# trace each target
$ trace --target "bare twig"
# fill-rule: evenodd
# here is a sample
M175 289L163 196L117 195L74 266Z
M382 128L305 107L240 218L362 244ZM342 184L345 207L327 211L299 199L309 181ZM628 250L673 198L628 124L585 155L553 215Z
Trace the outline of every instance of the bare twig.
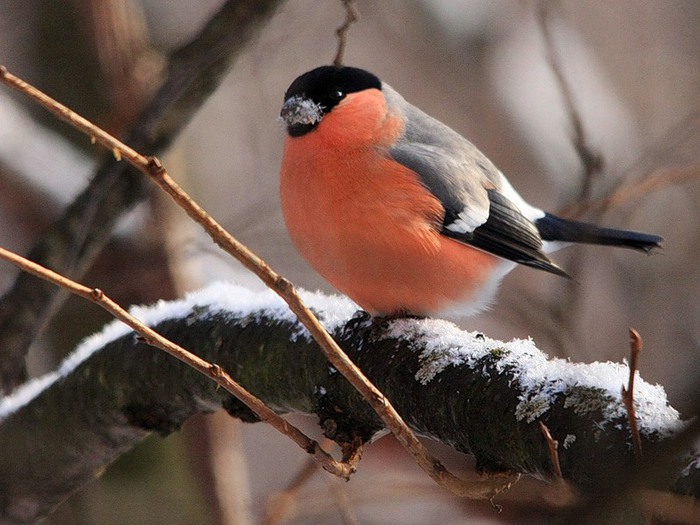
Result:
M345 8L346 16L344 23L339 27L337 28L336 33L338 40L338 45L335 57L333 63L335 67L341 67L343 64L344 54L347 42L347 34L352 24L359 20L359 13L356 6L355 0L341 0Z
M643 342L638 332L634 328L629 328L630 340L630 352L629 379L627 389L623 384L622 389L622 396L627 412L630 429L635 455L639 459L642 455L641 439L637 423L636 411L634 405L634 383L637 367L639 355L643 347Z
M318 470L316 461L310 460L305 462L301 468L288 484L283 491L272 495L267 501L266 506L265 515L260 525L275 525L282 522L287 518L294 503L300 491Z
M142 155L70 109L7 71L4 66L0 66L0 81L29 96L55 115L84 133L103 146L126 160L137 169L152 179L194 220L201 225L216 243L251 271L284 300L316 341L332 365L345 377L370 405L388 428L424 471L441 486L460 496L481 499L489 498L510 486L517 478L493 478L475 482L464 481L449 472L438 459L432 456L407 425L385 396L377 389L347 356L304 303L291 282L275 272L266 263L237 240L199 206L169 175L156 157Z
M585 213L594 212L601 212L623 204L631 200L637 199L671 185L693 180L700 180L700 164L691 164L686 166L673 167L652 171L642 178L636 181L622 183L611 193L602 199L579 202L563 210L563 215L570 216L579 216Z
M349 500L347 490L347 485L336 479L331 479L331 488L332 492L335 497L336 505L341 517L343 525L359 525L359 522L352 511Z
M583 173L576 201L586 200L590 196L594 179L602 172L603 160L601 154L593 149L585 132L581 115L575 102L571 86L564 73L561 61L555 45L551 21L551 8L555 4L554 0L540 0L537 6L535 16L544 42L546 58L556 82L558 89L561 94L564 106L571 128L571 142L581 162ZM560 344L561 354L565 355L567 350L566 339L560 334L570 333L569 338L575 337L570 312L574 310L571 305L576 304L580 299L581 288L576 281L570 280L564 284L565 290L550 307L552 318L556 318L557 334L555 340ZM570 262L570 270L572 275L576 275L582 263L582 258L573 258Z
M577 499L573 486L565 480L562 470L558 450L559 442L553 438L549 429L544 422L539 421L539 425L543 435L547 442L552 469L556 482L551 491L544 491L545 499L558 507L569 507L575 503Z
M536 17L544 40L548 62L558 84L572 128L572 143L581 161L584 171L578 200L583 200L589 198L591 192L593 179L601 173L603 166L603 156L591 146L585 132L579 112L576 106L571 88L565 76L558 56L556 52L550 25L550 0L544 0L539 3Z
M364 449L364 445L361 439L355 438L354 442L350 443L345 443L341 444L343 461L351 465L358 465L361 459Z
M294 506L300 492L318 470L316 461L306 461L283 491L273 495L267 500L265 515L260 525L274 525L284 522L290 518L289 514ZM355 446L349 444L343 447L343 462L350 465L356 465L360 460L363 447L361 443L356 443ZM339 500L338 503L342 513L347 507L348 503L346 493L336 491L335 492ZM323 446L332 443L329 438L321 445Z
M318 470L315 462L307 461L291 480L283 491L273 495L267 500L265 515L261 525L274 525L289 520L300 492ZM359 440L357 443L343 446L343 461L349 465L357 464L361 457L363 445ZM336 496L339 509L346 522L352 522L353 518L350 513L348 507L347 495L342 488L334 485L333 490ZM333 443L329 438L321 445L324 446Z
M324 451L316 441L310 439L297 428L278 415L236 382L218 365L204 360L165 338L133 316L97 288L90 288L20 256L10 251L0 247L0 258L4 259L25 271L65 289L98 305L131 328L142 337L145 343L164 351L213 380L241 401L256 414L259 418L290 438L322 465L324 469L340 477L347 479L354 473L356 467L336 460Z
M549 429L545 423L539 420L539 425L548 445L550 458L552 465L553 472L556 478L560 480L564 479L559 459L558 450L559 442L552 437Z

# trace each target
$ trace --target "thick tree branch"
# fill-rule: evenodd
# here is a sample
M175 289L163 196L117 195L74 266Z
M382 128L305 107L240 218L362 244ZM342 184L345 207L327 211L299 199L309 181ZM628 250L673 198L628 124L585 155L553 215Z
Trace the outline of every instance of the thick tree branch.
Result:
M165 150L220 82L230 64L259 32L282 0L228 0L192 41L174 53L170 60L166 79L143 110L125 140L139 151L156 154ZM111 156L106 158L89 185L64 214L36 243L28 255L30 259L70 277L79 277L89 268L98 252L106 242L117 219L145 197L149 186L146 179L128 164L117 162ZM0 391L10 392L22 376L24 356L33 339L48 319L62 296L56 288L29 275L21 274L13 287L0 301Z
M415 430L475 456L482 471L510 470L546 477L552 468L548 447L538 424L542 420L561 444L560 461L564 479L584 490L608 484L635 466L620 386L627 378L626 366L611 364L579 365L560 360L548 361L529 341L503 343L463 332L443 321L414 319L387 321L350 318L354 305L339 299L306 296L350 356L383 391ZM0 516L26 523L46 513L76 489L94 478L104 467L155 429L164 435L180 427L193 413L214 411L222 407L243 420L251 420L251 413L232 396L172 357L148 347L122 325L113 323L102 334L83 344L55 375L43 380L44 389L33 398L31 387L0 403L0 450L13 452L0 455ZM384 427L372 409L326 360L306 331L271 291L256 295L240 287L217 285L184 300L134 312L169 338L228 371L235 380L279 412L293 411L316 414L325 433L338 442L349 443L358 438L366 440ZM661 389L639 380L635 388L639 429L646 458L652 458L683 427L677 414L667 403ZM682 486L690 493L700 493L700 471L696 457L666 461L663 487Z

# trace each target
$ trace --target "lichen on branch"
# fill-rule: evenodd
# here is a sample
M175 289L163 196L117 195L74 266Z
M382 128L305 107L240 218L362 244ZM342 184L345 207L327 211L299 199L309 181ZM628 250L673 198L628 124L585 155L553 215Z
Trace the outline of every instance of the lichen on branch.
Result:
M548 358L529 340L504 343L462 331L446 321L425 319L371 320L346 299L306 293L304 297L351 358L383 392L415 431L476 457L479 468L486 471L514 471L548 478L552 471L548 447L538 423L542 420L560 445L559 456L564 479L584 490L609 481L635 462L620 386L627 381L627 367L611 363L577 364ZM74 490L91 480L110 462L144 438L151 430L166 434L179 428L190 415L224 408L237 417L250 421L255 419L243 405L211 381L164 353L149 347L117 321L81 344L56 372L0 402L0 449L14 452L0 455L0 515L19 522L27 511L34 517L44 515ZM234 379L277 411L315 414L326 434L340 443L369 439L384 426L362 397L327 361L311 338L278 296L270 291L255 293L238 286L218 283L180 300L131 311L168 338L227 370ZM634 393L644 454L651 456L684 427L677 412L668 404L662 388L637 379ZM668 462L669 479L697 493L700 475L692 457Z

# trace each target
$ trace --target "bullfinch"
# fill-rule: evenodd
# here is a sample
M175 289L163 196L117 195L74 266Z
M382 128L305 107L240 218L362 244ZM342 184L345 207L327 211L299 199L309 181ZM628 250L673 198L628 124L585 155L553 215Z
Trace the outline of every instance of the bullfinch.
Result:
M372 315L429 315L439 313L466 315L487 307L501 279L518 263L562 276L567 276L546 254L568 243L578 242L625 247L647 252L660 245L661 236L599 227L558 217L527 204L501 172L475 146L452 129L407 102L399 93L368 71L351 67L321 66L296 78L286 92L280 116L286 131L280 178L281 203L285 222L294 245L320 275Z

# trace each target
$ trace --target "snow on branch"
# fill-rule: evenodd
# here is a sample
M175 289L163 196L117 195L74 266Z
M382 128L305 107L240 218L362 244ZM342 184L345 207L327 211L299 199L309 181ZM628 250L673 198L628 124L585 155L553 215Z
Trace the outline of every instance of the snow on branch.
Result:
M356 306L347 299L304 292L304 297L348 354L390 400L414 430L476 457L478 466L485 471L514 471L547 478L554 469L538 422L543 422L560 445L559 456L564 479L584 489L608 481L635 462L621 388L627 381L628 367L613 363L579 364L548 358L528 339L504 343L462 331L446 321L423 319L372 320L356 313ZM246 407L211 381L161 351L148 347L122 323L114 322L83 342L55 372L28 384L0 401L0 450L12 450L13 454L0 454L0 516L18 522L29 522L47 514L72 492L98 475L104 467L155 430L165 435L179 428L190 415L224 409L246 421L256 420ZM324 433L340 443L370 439L384 428L372 409L327 361L307 332L273 291L255 293L235 285L218 283L178 301L131 309L132 313L170 339L225 369L242 385L280 413L295 411L317 415ZM650 456L685 426L668 402L662 387L637 379L634 397L642 446ZM667 462L672 482L698 494L700 479L697 456Z

